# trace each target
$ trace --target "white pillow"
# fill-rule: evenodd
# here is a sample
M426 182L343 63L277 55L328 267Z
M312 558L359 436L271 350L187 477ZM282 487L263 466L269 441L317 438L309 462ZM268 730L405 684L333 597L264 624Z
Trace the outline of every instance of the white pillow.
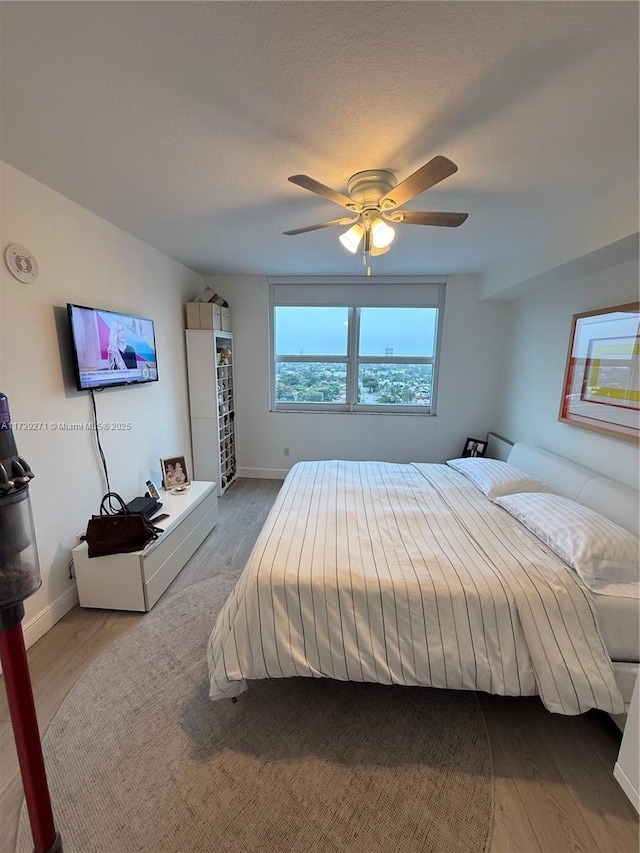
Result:
M600 514L567 498L552 494L529 493L504 496L494 502L505 509L546 544L578 573L589 589L597 591L606 583L638 583L640 579L640 543L637 537Z
M445 463L468 478L492 501L501 496L525 492L551 492L550 487L513 466L499 460L485 458L469 457L449 460Z

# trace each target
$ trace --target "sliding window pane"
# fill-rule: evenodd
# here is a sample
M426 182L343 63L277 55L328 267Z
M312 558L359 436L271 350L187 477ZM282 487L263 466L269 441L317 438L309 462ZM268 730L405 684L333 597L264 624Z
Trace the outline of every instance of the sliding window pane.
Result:
M300 356L347 356L348 308L318 307L275 307L275 355Z
M293 362L278 362L276 366L276 403L290 402L299 403L328 403L333 404L346 402L346 377L347 367L345 363Z
M437 308L362 308L360 314L360 331L359 356L407 357L434 357L437 322Z
M433 364L371 364L360 364L358 378L358 403L365 405L391 405L430 406L432 396Z

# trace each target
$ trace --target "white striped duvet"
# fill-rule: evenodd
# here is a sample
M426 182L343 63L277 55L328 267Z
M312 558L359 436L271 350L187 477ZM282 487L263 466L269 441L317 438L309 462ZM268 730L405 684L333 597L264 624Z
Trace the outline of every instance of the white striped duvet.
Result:
M477 690L506 695L540 695L548 710L573 715L595 707L616 714L624 708L598 628L590 596L573 573L551 550L501 508L492 504L463 476L444 465L329 461L297 463L288 475L236 587L220 613L207 647L212 699L236 696L246 689L246 680L300 676Z

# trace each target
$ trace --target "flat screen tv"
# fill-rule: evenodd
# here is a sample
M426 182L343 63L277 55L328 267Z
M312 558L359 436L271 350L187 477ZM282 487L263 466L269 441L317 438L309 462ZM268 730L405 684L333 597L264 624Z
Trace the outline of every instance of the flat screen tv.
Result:
M67 303L70 326L77 390L85 390L125 385L131 385L157 381L158 377L154 325L152 320L131 315Z

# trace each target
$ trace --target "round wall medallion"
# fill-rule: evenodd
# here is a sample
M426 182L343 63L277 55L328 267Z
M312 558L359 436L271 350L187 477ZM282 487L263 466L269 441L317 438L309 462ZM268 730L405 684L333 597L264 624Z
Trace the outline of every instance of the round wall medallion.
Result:
M37 260L27 248L19 244L14 243L7 246L4 257L7 268L15 278L24 283L34 282L37 278L39 270Z

